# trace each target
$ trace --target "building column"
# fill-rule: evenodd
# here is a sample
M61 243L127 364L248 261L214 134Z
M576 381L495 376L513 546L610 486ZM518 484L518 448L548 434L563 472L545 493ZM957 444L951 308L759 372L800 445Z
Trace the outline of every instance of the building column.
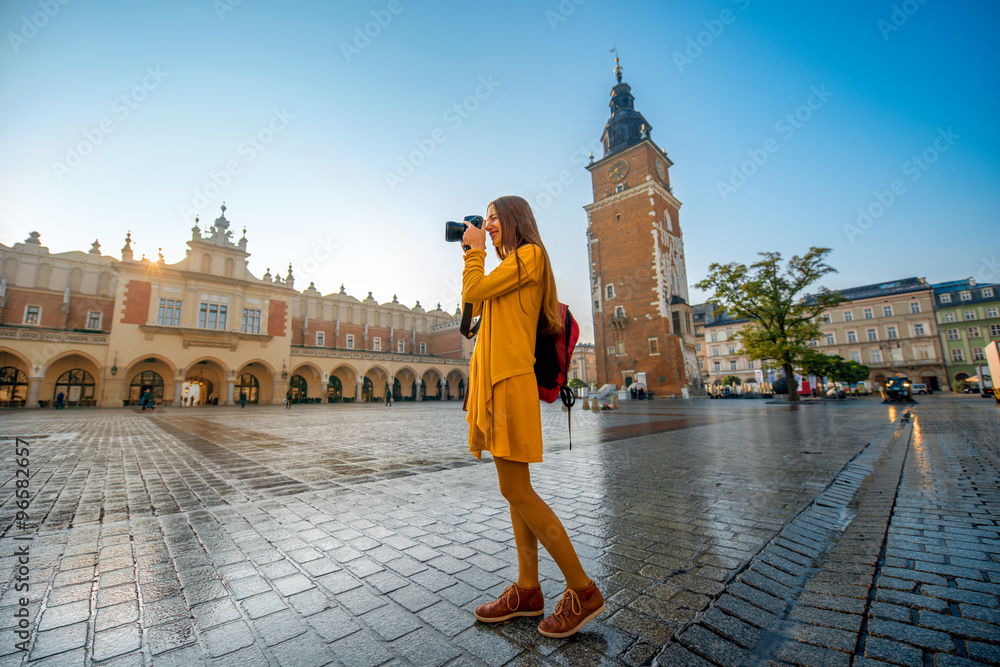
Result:
M358 375L356 382L356 386L355 403L360 403L362 400L363 376Z
M444 379L442 378L438 380L439 398L442 401L444 401L446 397L445 392L445 386Z
M235 405L234 398L234 389L236 378L234 371L226 371L226 382L227 386L226 393L225 405L230 406Z
M41 384L43 380L43 377L31 375L28 380L28 392L25 407L28 408L39 408L39 404L38 404L40 393Z
M423 394L421 390L423 379L418 376L415 381L416 385L416 398L415 400L419 402L423 400Z
M181 405L183 384L185 380L186 370L182 368L180 368L175 371L174 378L174 396L172 405L176 407Z

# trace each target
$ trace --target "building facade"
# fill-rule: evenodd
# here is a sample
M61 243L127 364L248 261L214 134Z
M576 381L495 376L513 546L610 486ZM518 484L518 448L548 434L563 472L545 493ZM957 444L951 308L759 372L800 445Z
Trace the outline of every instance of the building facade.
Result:
M403 306L396 301L379 304L370 295L361 301L343 292L323 296L312 284L303 292L296 291L290 265L286 276L252 276L247 267L247 237L234 241L224 209L204 235L196 220L184 259L174 264L134 257L129 233L119 259L103 255L96 240L89 252L50 253L34 231L24 243L0 247L0 405L45 406L61 395L70 405L116 407L136 403L147 391L160 405L192 405L250 403L280 403L289 393L295 401L357 401L382 399L389 388L401 400L445 400L464 396L472 344L461 336L456 314Z
M594 343L579 343L574 347L574 352L572 356L568 380L578 379L589 386L597 383L595 347Z
M935 312L942 349L946 362L949 385L977 376L976 367L986 363L984 349L990 342L1000 340L1000 286L991 284L980 285L972 278L933 285Z
M584 207L588 215L587 242L592 295L597 383L626 386L644 376L649 389L660 396L679 396L702 392L688 292L682 234L679 219L680 201L673 195L668 170L673 161L651 140L651 126L635 108L630 86L622 81L622 70L616 58L617 83L611 91L611 115L602 134L604 156L586 166L591 173L594 201Z
M924 278L907 278L899 280L838 290L847 301L824 314L820 323L821 335L817 343L819 351L868 365L871 370L870 381L882 386L892 376L903 375L915 382L922 382L935 391L945 387L947 375L935 318L933 289Z
M741 387L746 388L757 383L756 371L762 369L761 361L748 357L744 352L739 337L740 330L749 325L749 320L732 318L724 313L714 316L715 304L700 304L694 308L696 312L695 326L698 333L699 362L703 372L707 392L717 394L725 378L732 376L739 379Z

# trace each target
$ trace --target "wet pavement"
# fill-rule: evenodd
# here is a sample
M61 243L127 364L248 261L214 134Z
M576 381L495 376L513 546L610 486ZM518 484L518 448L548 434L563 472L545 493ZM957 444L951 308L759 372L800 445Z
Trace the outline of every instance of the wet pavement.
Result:
M604 592L608 610L573 639L547 640L526 617L492 627L474 621L471 609L498 594L517 574L508 514L487 455L481 463L466 452L464 415L458 403L222 408L135 410L10 411L0 414L0 582L0 665L641 665L1000 665L1000 418L992 400L936 395L923 398L904 422L901 407L881 405L876 398L832 401L796 408L750 400L626 402L618 412L573 411L573 449L568 449L566 412L544 406L545 463L531 466L534 485L562 519L586 568ZM559 571L543 552L540 573L549 611L563 592ZM15 524L21 466L29 471L27 522ZM14 435L27 442L28 456L16 456Z

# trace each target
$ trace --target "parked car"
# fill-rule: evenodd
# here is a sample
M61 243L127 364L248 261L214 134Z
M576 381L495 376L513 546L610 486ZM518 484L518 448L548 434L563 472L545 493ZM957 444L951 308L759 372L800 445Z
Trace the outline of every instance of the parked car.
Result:
M925 384L921 383L913 383L910 388L914 395L920 395L927 394L931 393Z
M828 389L826 393L827 397L843 399L846 395L843 389L837 386L833 386Z

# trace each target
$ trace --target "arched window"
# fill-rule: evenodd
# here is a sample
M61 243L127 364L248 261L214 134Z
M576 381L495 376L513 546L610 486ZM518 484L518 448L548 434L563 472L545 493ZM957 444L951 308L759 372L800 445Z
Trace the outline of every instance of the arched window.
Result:
M625 318L625 310L623 306L617 306L615 309L615 317L618 318Z
M300 375L292 375L290 382L290 386L293 402L299 402L307 397L307 390L308 388L306 380Z
M75 267L71 270L69 284L71 292L80 292L82 287L83 271L78 267Z
M98 292L100 296L107 296L111 295L112 289L112 274L108 272L102 272L99 277Z
M613 284L608 284L606 287L606 299L611 299L615 298L615 289Z
M239 376L234 389L236 402L239 402L241 393L245 393L247 402L257 405L259 398L259 383L256 377L252 374L248 373L244 373Z
M134 376L130 385L129 400L130 404L138 404L140 397L148 390L152 390L152 397L154 401L161 401L163 397L164 384L161 376L154 371L147 370L139 373Z
M51 277L51 266L46 263L38 265L36 276L35 287L43 289L50 289Z
M95 390L95 382L93 376L87 371L80 369L73 369L62 374L56 381L52 396L54 401L61 392L68 405L93 405Z
M340 378L334 375L331 375L328 382L327 392L328 402L341 402L343 398L342 391L342 384Z
M202 255L201 272L204 273L211 273L212 262L212 258L210 254L206 253Z
M0 406L19 405L23 405L27 395L28 380L25 373L14 367L7 366L0 369Z
M234 262L232 258L227 258L225 264L225 275L228 277L233 277L234 273Z

